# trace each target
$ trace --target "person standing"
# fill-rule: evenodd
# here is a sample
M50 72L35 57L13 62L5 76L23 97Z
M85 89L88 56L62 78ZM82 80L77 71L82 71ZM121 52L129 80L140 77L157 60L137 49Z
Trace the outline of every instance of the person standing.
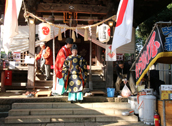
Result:
M51 50L50 47L46 46L48 47L45 46L45 42L41 42L40 44L41 50L40 52L35 58L36 61L40 59L41 59L41 68L40 69L43 74L44 74L44 70L46 75L45 81L46 80L50 80L50 66L53 65L53 55Z
M73 43L73 39L71 38L67 38L66 41L66 45L63 46L59 51L56 57L55 68L54 68L57 79L56 78L56 83L53 83L52 93L53 95L58 94L60 95L64 93L64 88L61 89L60 87L64 86L64 81L62 77L62 74L63 64L66 58L70 55L71 55L71 51L70 48L72 47Z
M73 44L72 49L72 55L70 56L68 56L63 65L63 70L62 72L63 78L65 82L65 89L69 88L68 89L68 93L69 91L68 97L68 101L72 101L70 102L72 103L76 101L77 101L81 102L83 99L83 92L82 92L87 79L87 72L88 74L87 68L87 64L84 58L77 54L77 45L75 44Z

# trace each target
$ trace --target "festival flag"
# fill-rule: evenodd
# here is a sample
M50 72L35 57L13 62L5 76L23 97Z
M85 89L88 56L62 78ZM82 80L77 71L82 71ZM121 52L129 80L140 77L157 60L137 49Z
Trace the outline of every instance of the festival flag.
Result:
M133 12L134 0L121 0L119 4L117 15L117 21L114 34L112 44L112 50L114 50L121 46L130 42L131 42L132 37L132 33L133 17Z
M13 37L18 34L18 17L22 3L22 0L6 0L5 9L4 24L4 28L3 43L3 47L6 53L7 55L11 44L13 40Z

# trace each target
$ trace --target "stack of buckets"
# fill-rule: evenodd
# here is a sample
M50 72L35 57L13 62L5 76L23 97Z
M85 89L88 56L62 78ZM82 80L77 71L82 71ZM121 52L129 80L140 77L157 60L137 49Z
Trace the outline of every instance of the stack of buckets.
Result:
M147 94L144 94L144 93L138 96L139 102L138 100L139 105L138 110L139 113L139 117L140 121L141 121L148 125L154 125L154 114L156 110L156 98L153 94L153 89L145 89L145 93Z
M107 97L114 97L115 93L115 88L107 88Z

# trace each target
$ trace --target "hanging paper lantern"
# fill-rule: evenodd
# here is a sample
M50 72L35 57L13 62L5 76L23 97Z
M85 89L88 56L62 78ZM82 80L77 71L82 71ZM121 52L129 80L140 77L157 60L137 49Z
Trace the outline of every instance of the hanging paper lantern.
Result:
M49 41L51 37L51 28L49 24L45 23L41 23L40 25L39 23L39 40L42 41Z
M102 26L99 26L98 30L100 31L98 31L99 37L99 41L102 42L108 42L110 39L110 27L108 25L104 24L100 25Z

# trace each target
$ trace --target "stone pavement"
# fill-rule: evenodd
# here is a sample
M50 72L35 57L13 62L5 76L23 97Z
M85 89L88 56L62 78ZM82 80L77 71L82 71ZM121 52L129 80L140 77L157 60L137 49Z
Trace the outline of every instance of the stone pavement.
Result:
M104 123L94 123L90 122L92 123L87 122L83 123L85 122L81 123L52 123L36 124L4 124L4 119L6 118L0 118L0 126L148 126L141 122L137 122L133 123L135 122L132 123L128 122L124 122L110 123L111 122L107 123L108 122Z

